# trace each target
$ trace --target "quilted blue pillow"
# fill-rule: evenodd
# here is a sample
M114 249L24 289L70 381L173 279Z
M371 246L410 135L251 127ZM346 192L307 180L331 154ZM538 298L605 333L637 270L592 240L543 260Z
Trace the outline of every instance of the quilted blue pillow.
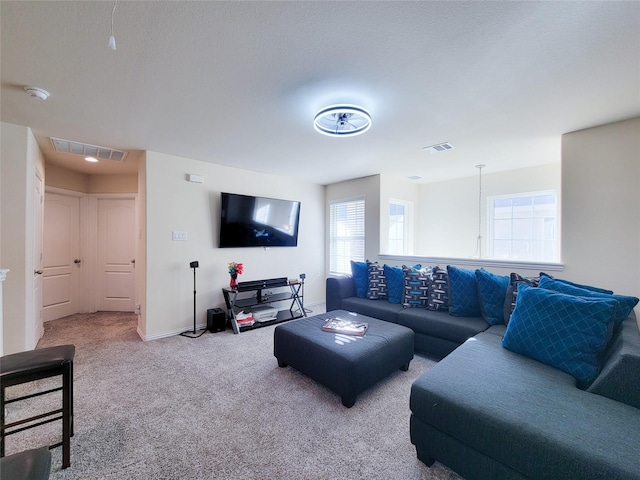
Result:
M503 347L547 364L570 374L578 381L578 387L583 388L593 381L602 368L601 357L612 334L613 316L616 306L616 301L612 299L581 297L562 294L542 288L531 287L525 284L520 284L515 308L502 341Z
M618 295L603 293L589 289L581 288L569 283L552 278L548 276L541 276L539 284L539 287L565 294L585 297L598 298L613 299L617 301L617 305L614 314L614 319L617 326L628 317L632 310L637 304L640 299L630 296Z
M387 298L390 303L400 304L404 294L404 275L401 267L390 266L385 264L384 267L384 272L387 284Z
M368 286L368 270L366 262L359 262L351 261L352 276L355 283L356 291L356 296L360 298L366 298Z
M469 317L481 315L475 271L461 269L448 264L447 269L449 278L450 298L451 307L450 312L451 316Z
M486 322L492 325L500 324L505 322L504 313L504 304L510 280L510 276L502 276L494 274L483 269L475 270L481 313Z
M607 294L613 294L613 291L593 286L580 284L569 281L570 280L556 278L544 272L540 272L540 278L547 277L545 278L556 280L557 282L561 282L568 285L588 290L595 292Z

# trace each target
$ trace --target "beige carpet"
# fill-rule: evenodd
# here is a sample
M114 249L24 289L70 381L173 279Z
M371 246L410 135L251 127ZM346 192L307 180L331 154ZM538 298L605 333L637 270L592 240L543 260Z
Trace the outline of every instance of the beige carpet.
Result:
M354 407L345 409L338 396L291 368L278 368L273 352L273 326L234 335L229 330L192 339L177 336L143 343L136 334L136 316L120 313L100 313L88 315L76 315L46 323L44 336L38 347L72 343L77 347L74 365L75 411L75 435L72 439L72 466L61 471L61 448L53 449L52 479L364 479L460 479L453 472L438 464L429 469L417 459L409 438L409 395L411 383L434 363L430 359L416 355L407 372L399 371L359 396ZM8 437L7 453L58 441L60 428L58 422ZM8 414L10 418L18 418L23 408L11 405ZM40 383L28 388L45 388Z

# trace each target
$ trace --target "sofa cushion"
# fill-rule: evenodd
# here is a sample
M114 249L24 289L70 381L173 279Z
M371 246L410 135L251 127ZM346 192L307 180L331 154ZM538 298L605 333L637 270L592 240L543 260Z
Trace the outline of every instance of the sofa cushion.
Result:
M383 298L386 299L387 295L387 289L386 278L383 267L377 263L367 262L368 272L368 283L367 298L374 300Z
M640 467L640 458L637 454L637 440L640 429L640 414L636 408L575 388L575 381L570 375L552 367L502 348L500 336L480 332L415 380L411 390L410 407L413 414L462 444L519 472L525 472L526 478L589 479L637 478Z
M437 311L442 310L448 311L450 306L449 291L449 283L447 270L441 268L435 265L432 270L428 293L429 297L427 303L427 307L428 309Z
M430 276L427 270L425 270L409 267L403 265L404 290L403 301L403 307L408 308L426 308L429 296L428 297L428 292L430 280Z
M496 325L504 322L504 307L505 299L510 280L508 276L503 276L494 274L483 269L480 269L475 272L479 297L481 314L485 321L491 325Z
M611 341L605 356L605 362L601 372L586 391L604 396L640 409L640 359L640 336L634 312L623 322Z
M397 313L397 323L413 329L416 334L422 334L451 341L460 344L469 338L488 328L488 324L480 317L454 317L445 311L434 311L426 309L403 309Z
M403 310L403 306L400 304L393 304L383 299L375 300L363 299L355 297L350 297L342 300L340 308L348 311L357 313L390 322L397 323L397 313Z
M355 284L356 288L356 296L360 298L366 298L368 286L368 271L366 262L356 262L352 260L350 261L351 267L353 280Z
M639 301L636 297L612 294L594 290L590 288L585 288L576 286L565 281L560 281L547 276L541 276L539 284L539 287L565 294L572 295L595 298L614 299L617 303L614 315L616 326L628 317L630 313Z
M450 314L454 316L481 316L476 277L475 271L462 269L448 265L447 270L449 278L450 298L451 305Z
M616 307L616 301L612 299L600 299L565 295L541 288L536 288L520 285L516 306L502 341L505 348L553 366L574 376L580 386L588 385L600 373L602 355L613 332L613 314Z

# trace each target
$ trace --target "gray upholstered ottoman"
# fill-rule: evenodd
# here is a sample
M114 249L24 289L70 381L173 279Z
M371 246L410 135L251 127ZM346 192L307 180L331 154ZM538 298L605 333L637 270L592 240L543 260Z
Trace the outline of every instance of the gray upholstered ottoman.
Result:
M290 366L298 370L341 396L343 405L348 408L354 405L356 396L363 391L398 369L406 371L413 356L414 348L414 331L403 326L361 315L355 316L344 310L338 310L315 316L303 318L278 325L274 331L274 353L280 367ZM369 323L369 327L365 335L361 337L325 332L321 328L326 319L337 316L344 319L352 319Z

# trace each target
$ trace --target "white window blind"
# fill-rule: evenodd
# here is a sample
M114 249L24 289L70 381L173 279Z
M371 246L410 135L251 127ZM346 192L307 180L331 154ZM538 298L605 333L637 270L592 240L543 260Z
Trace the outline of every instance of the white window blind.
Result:
M351 273L350 261L365 261L365 201L364 196L345 200L331 201L330 206L329 243L330 273L337 273L346 274Z

